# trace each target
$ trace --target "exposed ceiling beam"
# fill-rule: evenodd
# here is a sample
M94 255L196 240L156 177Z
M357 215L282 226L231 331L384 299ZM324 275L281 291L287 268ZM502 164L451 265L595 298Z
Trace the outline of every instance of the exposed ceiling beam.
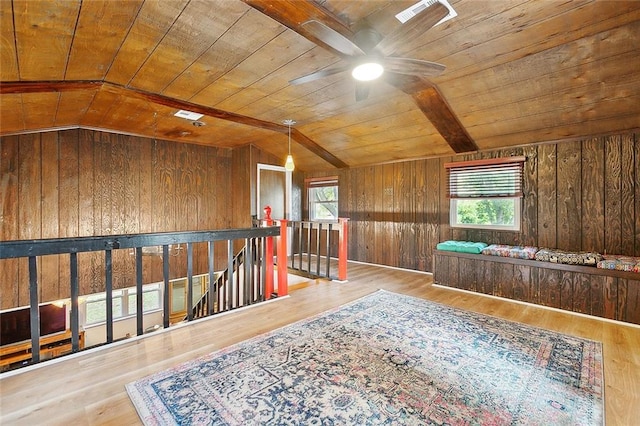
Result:
M387 82L402 91L412 96L417 105L442 136L456 153L462 153L476 151L479 149L475 142L468 133L436 86L426 79L410 76L395 74L386 79Z
M424 79L393 72L384 74L391 76L386 81L412 97L417 105L445 140L456 153L468 152L478 150L477 146L440 92L434 84ZM313 1L287 0L276 1L270 0L242 0L247 4L251 6L320 46L341 57L345 57L344 53L338 50L331 45L319 39L305 29L304 23L315 20L333 29L341 35L350 40L354 39L354 33L341 19ZM385 39L380 43L385 54L390 54L403 39L413 37L425 28L431 28L446 12L446 8L440 4L436 4L429 13L424 12L403 25L402 29L391 35L390 40ZM336 45L341 43L332 43Z
M327 49L341 57L346 58L347 56L343 53L334 49L331 45L327 44L321 39L316 37L302 25L306 22L315 20L326 25L348 39L353 39L354 32L334 14L312 1L290 0L242 0L243 2L316 44Z
M84 80L80 81L22 81L0 82L0 94L40 93L62 92L67 91L89 89L100 89L104 83L103 81L89 81Z
M254 127L273 131L288 135L289 127L281 124L266 121L214 108L176 99L161 95L107 82L95 81L18 81L16 82L0 82L0 94L36 93L59 92L87 89L113 89L125 92L127 96L145 100L160 105L197 112L208 116ZM291 135L292 139L330 164L337 168L348 168L347 164L296 129L292 129Z

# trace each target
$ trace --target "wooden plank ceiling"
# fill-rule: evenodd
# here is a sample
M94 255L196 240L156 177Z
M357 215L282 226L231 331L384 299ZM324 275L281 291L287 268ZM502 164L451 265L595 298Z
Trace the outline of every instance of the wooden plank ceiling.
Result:
M81 127L169 140L224 147L253 144L284 160L287 153L287 129L282 120L294 119L291 150L299 170L314 170L359 166L413 158L428 157L626 131L640 127L640 1L474 0L449 0L458 16L438 26L410 31L393 16L416 2L401 0L325 0L313 2L294 1L232 0L92 0L76 1L0 0L2 41L0 71L0 135ZM306 33L304 23L313 18L353 41L355 31L366 26L389 38L384 54L436 62L447 66L443 73L433 77L381 79L371 84L368 99L355 102L355 82L347 71L302 84L289 84L290 80L344 63L350 58ZM180 108L204 113L201 128L173 114Z

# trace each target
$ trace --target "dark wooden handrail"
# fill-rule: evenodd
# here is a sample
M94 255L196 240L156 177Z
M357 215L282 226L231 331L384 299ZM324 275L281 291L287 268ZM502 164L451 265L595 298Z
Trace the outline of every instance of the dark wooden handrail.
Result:
M162 246L164 288L164 328L169 327L170 308L169 303L169 245L185 244L187 255L187 304L188 320L194 319L191 305L193 278L193 243L208 242L209 292L217 296L214 267L214 241L228 241L228 283L233 283L234 270L233 240L245 239L245 246L249 248L251 261L260 268L269 263L273 264L273 259L264 259L265 251L255 247L264 246L265 242L280 235L281 227L275 226L268 227L201 231L153 233L142 234L7 241L0 242L0 259L27 258L29 267L29 290L32 363L40 363L40 337L38 271L37 257L46 255L69 254L69 266L71 305L70 320L73 352L79 351L79 287L77 253L104 251L105 259L106 326L106 344L114 342L113 329L112 296L113 292L113 249L134 249L135 256L137 307L136 311L137 335L144 335L142 297L143 283L142 265L143 247ZM258 292L263 296L255 300L246 294L244 300L230 301L231 285L227 286L225 310L263 300L270 297L265 289L266 273L257 274L246 274L254 279L254 285L262 288ZM208 307L208 315L213 314L213 302ZM239 295L242 290L236 289L234 294ZM286 291L286 281L281 286ZM246 289L253 291L246 282Z

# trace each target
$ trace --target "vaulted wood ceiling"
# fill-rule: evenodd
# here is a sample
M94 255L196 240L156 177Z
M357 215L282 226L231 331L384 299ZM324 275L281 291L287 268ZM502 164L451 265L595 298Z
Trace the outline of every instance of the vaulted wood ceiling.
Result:
M161 0L93 0L75 1L1 0L0 133L4 135L44 130L82 127L228 148L251 143L284 160L287 153L287 129L282 120L294 119L291 150L297 165L302 171L358 166L412 158L446 155L475 148L482 150L625 131L640 128L640 1L476 0L449 0L458 16L440 25L402 37L394 46L393 55L437 62L447 67L441 75L415 81L375 81L367 100L355 102L355 81L345 72L303 84L290 85L292 79L342 63L344 56L315 40L306 39L300 25L312 17L350 37L365 22L384 36L403 31L394 16L417 0L325 0L306 3L300 0ZM204 113L201 128L173 115L179 108ZM464 147L456 146L457 131L470 139ZM441 126L453 119L460 127Z

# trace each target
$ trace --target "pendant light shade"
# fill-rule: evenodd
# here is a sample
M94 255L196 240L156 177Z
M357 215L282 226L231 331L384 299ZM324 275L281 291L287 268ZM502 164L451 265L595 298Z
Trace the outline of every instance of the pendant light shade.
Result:
M285 164L285 170L291 172L295 169L295 165L291 154L291 126L297 123L293 120L289 119L283 121L283 125L284 124L288 126L288 153Z
M285 169L288 171L292 171L295 169L295 165L291 154L290 153L287 157L285 164Z

